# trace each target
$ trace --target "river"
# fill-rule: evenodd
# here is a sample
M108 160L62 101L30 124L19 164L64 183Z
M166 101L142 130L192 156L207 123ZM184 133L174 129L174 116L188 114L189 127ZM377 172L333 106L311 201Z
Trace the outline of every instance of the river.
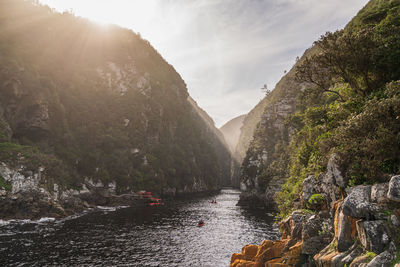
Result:
M245 244L258 244L265 239L276 239L278 235L278 229L273 223L273 217L262 210L251 210L236 206L239 196L239 191L231 189L223 189L220 193L213 196L169 200L162 206L143 207L139 208L130 207L117 209L105 207L74 218L56 220L49 218L34 222L30 221L0 221L0 266L157 266L228 267L232 253L239 252ZM200 218L205 221L204 227L197 227L197 223ZM217 204L209 203L215 197Z

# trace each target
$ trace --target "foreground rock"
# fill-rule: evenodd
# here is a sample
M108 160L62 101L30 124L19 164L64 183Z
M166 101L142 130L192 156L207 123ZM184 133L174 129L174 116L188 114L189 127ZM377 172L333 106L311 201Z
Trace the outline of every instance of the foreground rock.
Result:
M393 201L400 202L400 175L398 175L392 177L389 184L389 189L387 195L388 198Z
M230 267L305 266L330 267L356 266L379 267L397 266L400 260L400 202L400 176L391 177L390 182L372 185L361 185L344 190L343 186L344 180L338 168L334 163L335 157L332 157L328 165L327 172L316 177L310 175L304 182L299 206L300 210L294 211L289 217L279 223L282 234L281 240L275 241L265 240L260 246L254 245L245 246L240 253L233 254Z

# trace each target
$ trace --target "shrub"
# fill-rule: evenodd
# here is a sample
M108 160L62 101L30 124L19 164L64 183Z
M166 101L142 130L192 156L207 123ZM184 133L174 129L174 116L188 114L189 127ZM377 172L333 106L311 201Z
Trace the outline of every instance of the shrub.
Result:
M12 189L12 187L11 182L10 184L7 180L6 182L5 180L1 175L0 178L0 189L3 188L7 191L11 191Z
M323 196L320 194L313 194L308 201L311 204L321 204L324 200Z

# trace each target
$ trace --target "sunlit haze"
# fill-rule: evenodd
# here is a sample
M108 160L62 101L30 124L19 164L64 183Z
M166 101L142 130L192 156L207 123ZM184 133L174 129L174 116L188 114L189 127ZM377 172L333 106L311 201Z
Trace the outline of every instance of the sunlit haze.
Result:
M321 34L341 28L366 4L367 0L263 0L256 1L244 0L114 0L41 0L41 2L61 11L68 10L79 16L86 17L102 24L113 23L137 31L154 46L167 61L175 67L187 84L190 95L206 110L219 126L239 115L249 112L264 97L260 89L266 83L271 90L282 76L285 70L289 70L295 61L296 56L300 56Z

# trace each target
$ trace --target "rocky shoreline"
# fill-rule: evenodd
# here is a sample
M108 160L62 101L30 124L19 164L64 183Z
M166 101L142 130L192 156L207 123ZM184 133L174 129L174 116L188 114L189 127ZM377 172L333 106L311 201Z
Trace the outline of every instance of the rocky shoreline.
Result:
M21 169L17 170L13 169L2 163L0 166L0 176L2 177L4 185L0 189L0 219L4 220L19 219L27 219L36 220L45 217L49 217L58 219L83 212L85 210L95 208L98 206L107 206L111 207L122 206L145 205L151 200L147 199L141 199L136 193L120 194L116 194L115 182L105 185L99 181L95 182L86 178L80 189L62 189L57 184L53 184L49 190L49 185L43 184L41 177L41 169L35 174L23 174Z
M3 163L0 163L0 176L2 180L0 184L0 219L4 220L25 219L37 220L44 217L49 217L57 219L81 213L86 210L90 209L94 209L100 206L114 207L123 206L143 206L148 205L151 201L151 197L143 197L134 192L117 193L115 181L104 185L101 181L96 181L86 178L79 188L63 188L55 183L44 183L42 175L44 170L41 168L35 173L25 173L22 167L18 169L12 168ZM167 189L159 194L163 197L180 197L190 195L210 194L218 191L217 189L207 190L201 183L190 188L184 188L183 190Z
M353 187L344 188L345 180L335 162L335 157L332 157L328 164L327 172L317 177L309 176L303 183L302 195L296 211L279 223L282 236L280 241L264 240L261 245L248 245L243 248L241 253L236 253L232 255L230 267L316 266L320 267L325 266L333 267L346 266L352 267L361 266L373 267L400 266L400 175L390 177L389 182L372 185L361 185Z

